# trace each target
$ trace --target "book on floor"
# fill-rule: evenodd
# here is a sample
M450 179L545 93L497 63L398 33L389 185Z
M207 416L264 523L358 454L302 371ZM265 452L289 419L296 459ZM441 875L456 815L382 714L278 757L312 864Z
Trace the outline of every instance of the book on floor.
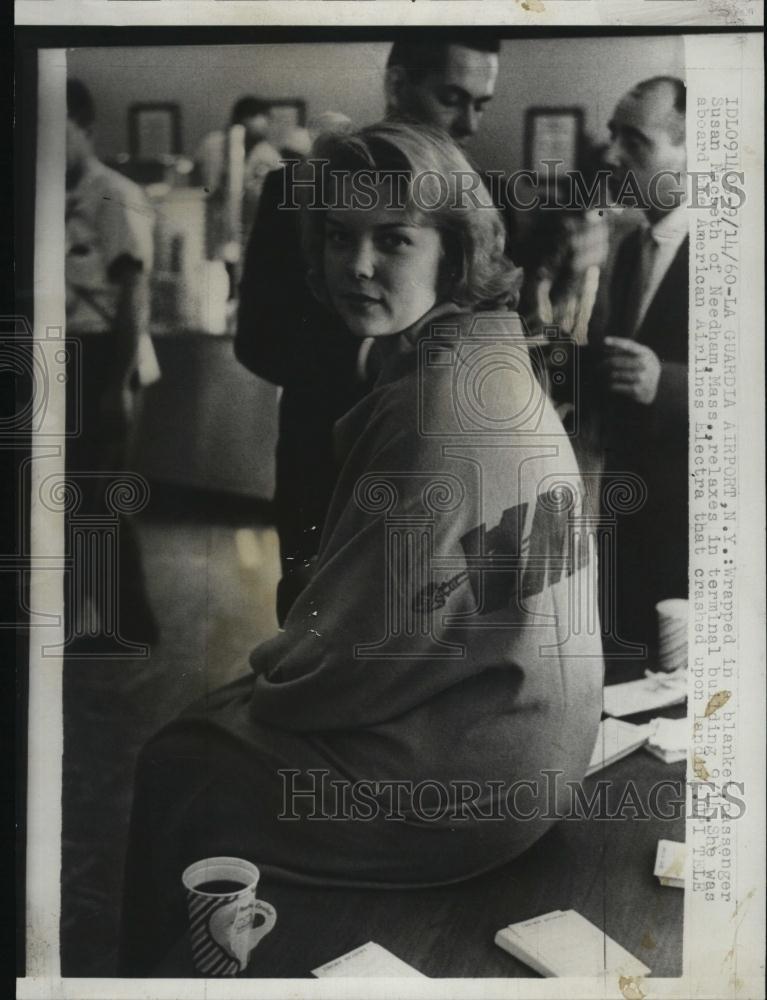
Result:
M375 942L367 943L313 970L311 974L318 978L327 977L427 977Z
M685 888L684 870L686 855L686 843L660 839L658 843L655 864L654 873L662 885L670 887Z
M648 975L651 970L579 913L573 910L558 910L531 919L510 925L498 931L495 937L495 943L541 975L548 977L593 977L605 974L631 976Z
M623 758L636 750L647 742L650 732L649 726L632 724L615 718L607 718L600 722L596 741L586 776L591 775Z

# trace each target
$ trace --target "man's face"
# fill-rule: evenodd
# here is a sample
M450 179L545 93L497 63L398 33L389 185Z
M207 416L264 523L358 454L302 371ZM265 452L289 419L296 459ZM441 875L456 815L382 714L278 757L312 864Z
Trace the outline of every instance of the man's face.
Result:
M684 136L684 121L674 108L674 91L670 85L661 85L642 94L631 91L620 101L609 124L611 139L605 159L613 169L614 183L619 187L630 170L635 179L635 186L625 188L628 192L635 189L650 207L649 214L655 217L669 211L679 200L679 194L683 189L686 166L686 148Z
M498 73L499 62L497 54L480 51L457 45L448 45L445 52L445 64L443 70L430 72L416 82L411 81L401 69L390 85L390 101L397 113L444 129L462 146L478 131L486 105L492 99Z

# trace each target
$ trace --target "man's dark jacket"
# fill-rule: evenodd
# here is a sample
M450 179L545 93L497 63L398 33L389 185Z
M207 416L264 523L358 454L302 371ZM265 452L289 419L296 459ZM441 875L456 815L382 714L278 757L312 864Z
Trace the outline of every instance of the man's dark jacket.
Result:
M602 492L603 512L609 520L615 513L617 530L615 589L621 638L653 643L655 636L655 602L668 597L688 597L688 324L689 239L685 237L632 339L651 348L663 364L656 399L649 407L611 393L603 396L602 425L607 480ZM620 323L620 315L630 298L631 285L638 263L640 232L626 236L618 251L610 291L609 321L605 333L617 337L627 336ZM647 490L642 508L634 512L623 510L625 500L611 489L622 471L638 476Z
M335 422L361 397L364 387L355 372L360 341L347 332L338 319L314 298L305 279L306 266L301 248L298 210L279 208L280 204L295 204L291 192L284 192L289 175L283 168L267 176L245 258L241 283L235 353L239 361L253 373L283 388L280 404L275 504L283 570L280 600L280 619L291 599L289 577L295 577L296 586L307 561L315 554L335 479L332 431Z

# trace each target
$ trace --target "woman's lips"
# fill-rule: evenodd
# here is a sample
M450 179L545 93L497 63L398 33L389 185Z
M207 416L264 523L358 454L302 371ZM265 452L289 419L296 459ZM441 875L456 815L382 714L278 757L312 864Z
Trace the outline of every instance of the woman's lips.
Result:
M382 300L376 297L367 295L363 293L344 293L342 296L343 301L355 307L365 307L375 305L380 305Z

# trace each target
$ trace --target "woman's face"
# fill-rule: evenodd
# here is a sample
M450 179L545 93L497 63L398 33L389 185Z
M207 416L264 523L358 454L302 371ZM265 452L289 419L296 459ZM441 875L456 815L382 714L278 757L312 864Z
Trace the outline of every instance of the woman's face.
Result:
M416 222L402 209L376 207L372 209L348 208L330 211L326 214L323 258L326 285L332 302L351 332L361 337L385 337L402 331L418 320L436 303L439 267L442 256L441 236L437 229Z

